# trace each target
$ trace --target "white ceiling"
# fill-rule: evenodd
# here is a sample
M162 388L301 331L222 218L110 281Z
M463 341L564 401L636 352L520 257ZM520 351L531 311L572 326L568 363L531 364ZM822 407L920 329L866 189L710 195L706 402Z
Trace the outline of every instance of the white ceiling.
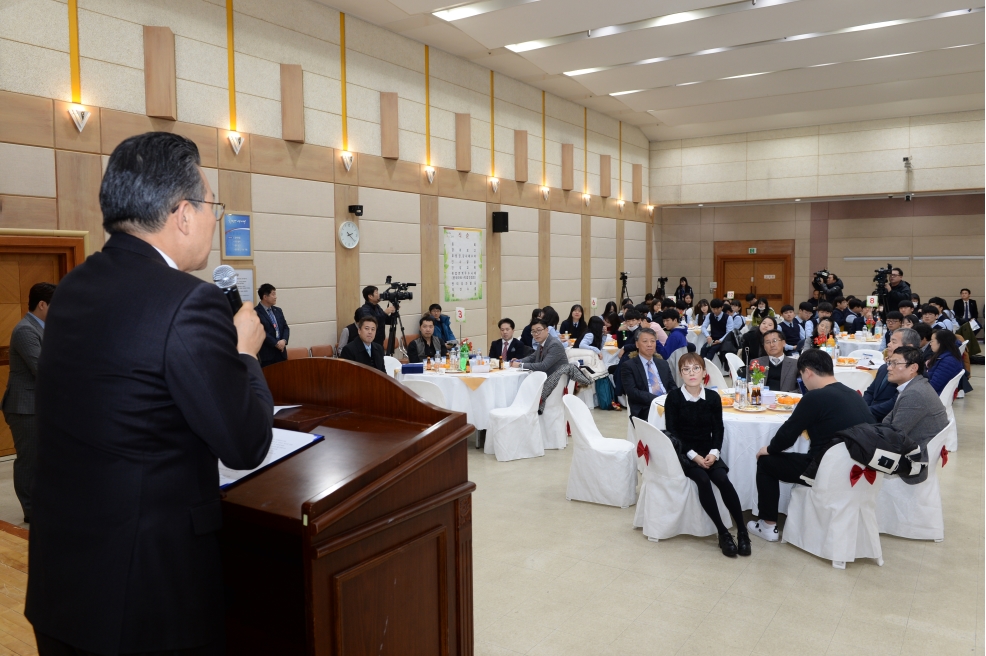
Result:
M340 10L642 128L651 141L984 108L985 34L983 0L901 0L672 0L482 0L478 2L447 0L319 0ZM431 13L451 8L482 13L447 22ZM595 68L604 69L583 74L564 74Z

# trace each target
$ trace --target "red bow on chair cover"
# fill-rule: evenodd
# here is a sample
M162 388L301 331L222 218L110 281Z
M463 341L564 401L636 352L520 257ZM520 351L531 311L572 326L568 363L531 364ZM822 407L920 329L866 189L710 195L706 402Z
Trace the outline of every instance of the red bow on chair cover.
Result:
M855 486L861 476L864 476L868 482L872 485L876 478L876 471L869 468L863 468L858 465L854 465L851 470L850 477L851 486Z
M947 466L948 458L948 453L947 448L943 446L941 450L941 454L942 466L943 468L946 464Z
M645 461L645 464L649 465L649 448L640 441L638 441L637 448L637 457L644 457Z
M710 374L706 373L706 374L703 380L703 385L708 385L711 379Z

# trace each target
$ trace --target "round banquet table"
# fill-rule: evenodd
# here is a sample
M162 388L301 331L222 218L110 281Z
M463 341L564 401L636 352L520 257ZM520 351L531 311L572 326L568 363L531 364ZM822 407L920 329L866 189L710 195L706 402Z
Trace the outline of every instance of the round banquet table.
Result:
M737 492L743 509L758 514L756 479L757 464L756 453L763 447L768 445L780 427L791 413L768 410L756 413L744 413L728 408L723 408L724 433L723 444L720 455L729 468L728 476ZM665 397L661 395L652 404L648 422L664 430L663 407L658 411L657 406L663 405ZM793 483L780 483L779 511L786 514L790 499ZM807 453L809 446L808 440L802 435L788 452ZM714 392L706 389L706 394Z
M840 357L848 357L852 352L863 349L872 350L877 350L880 343L880 338L864 341L859 341L855 339L838 338L837 341Z
M440 387L446 398L448 410L466 413L468 421L478 430L487 430L489 422L489 414L491 410L510 406L514 400L527 372L515 369L479 374L439 374L430 372L419 374L398 374L398 380L414 380L435 383ZM471 385L478 385L474 390ZM477 383L480 378L483 382Z

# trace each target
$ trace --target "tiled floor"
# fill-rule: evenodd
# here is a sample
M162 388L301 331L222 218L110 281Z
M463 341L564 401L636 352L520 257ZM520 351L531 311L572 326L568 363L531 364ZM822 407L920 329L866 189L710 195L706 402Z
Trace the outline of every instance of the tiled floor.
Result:
M542 458L503 463L470 448L470 478L478 484L473 500L476 652L479 656L525 654L547 655L776 654L984 654L984 367L976 366L972 383L976 391L955 403L961 445L940 474L947 534L943 543L911 541L882 535L884 567L868 559L849 563L845 571L789 545L753 539L753 557L726 559L716 548L714 538L700 539L685 536L654 543L630 527L634 510L565 501L565 491L572 450L550 451ZM597 412L593 413L603 435L624 438L627 413Z

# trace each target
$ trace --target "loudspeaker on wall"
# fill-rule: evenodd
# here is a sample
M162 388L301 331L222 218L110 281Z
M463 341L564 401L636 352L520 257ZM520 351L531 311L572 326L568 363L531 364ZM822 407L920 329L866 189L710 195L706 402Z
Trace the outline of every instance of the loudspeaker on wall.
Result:
M508 212L492 212L492 225L494 233L502 233L509 232L508 223Z

